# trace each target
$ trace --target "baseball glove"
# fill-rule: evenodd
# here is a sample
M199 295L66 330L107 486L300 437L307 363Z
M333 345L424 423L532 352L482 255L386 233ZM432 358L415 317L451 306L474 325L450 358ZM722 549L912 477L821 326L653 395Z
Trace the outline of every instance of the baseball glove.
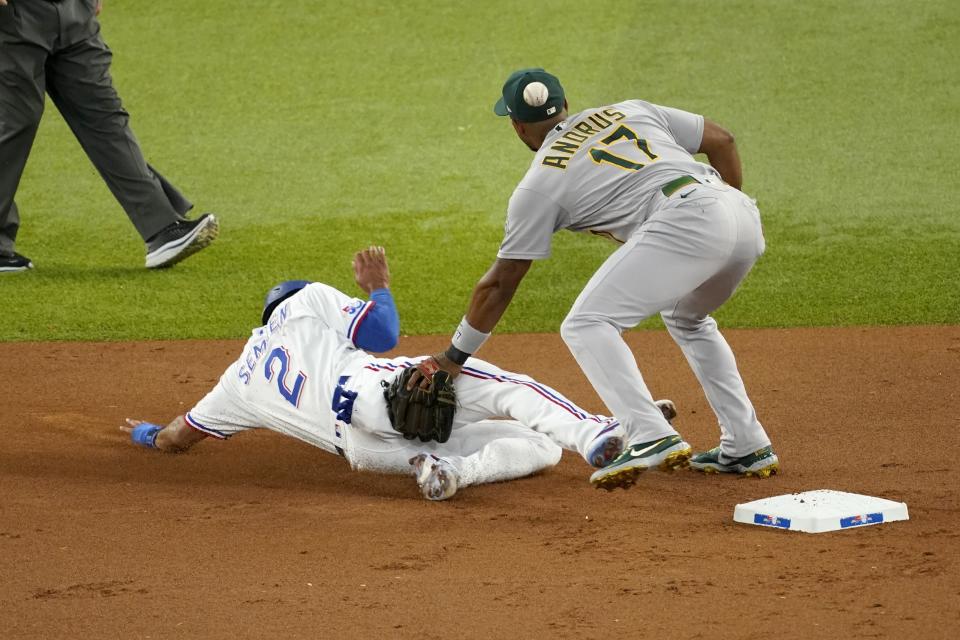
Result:
M456 407L456 394L453 382L448 373L441 370L434 373L429 387L426 391L417 386L411 390L407 390L407 384L416 367L410 367L402 370L391 382L383 381L384 395L386 400L388 413L392 427L407 439L419 438L422 442L437 441L443 444L450 438Z

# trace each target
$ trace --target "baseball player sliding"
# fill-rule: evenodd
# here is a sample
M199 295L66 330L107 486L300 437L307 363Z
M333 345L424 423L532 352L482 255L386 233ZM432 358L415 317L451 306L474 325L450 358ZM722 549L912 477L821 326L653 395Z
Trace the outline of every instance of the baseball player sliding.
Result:
M587 109L571 116L560 80L540 68L517 70L508 78L493 111L509 118L518 137L537 155L510 199L504 237L495 262L476 285L468 310L446 351L421 364L414 385L441 369L455 376L470 355L478 351L503 314L533 260L549 258L553 233L563 228L605 236L621 245L591 278L561 325L562 337L606 406L619 421L628 445L620 456L593 474L590 482L601 488L630 487L645 469L670 469L687 466L706 472L726 472L765 477L779 470L779 461L747 395L732 352L709 314L729 299L766 247L755 201L739 191L742 181L741 165L732 134L702 116L637 100ZM720 446L691 457L691 449L656 407L635 359L620 333L657 312L684 353L718 419L721 431ZM695 153L705 153L710 165L694 160Z
M356 253L353 265L356 283L370 296L369 300L355 299L325 284L294 281L282 283L269 292L262 315L263 326L254 329L241 355L224 373L215 388L194 407L164 427L140 420L128 420L125 429L134 443L168 452L183 452L206 437L225 439L248 429L265 428L294 437L347 459L353 469L414 474L424 497L442 501L466 486L521 477L557 464L563 447L578 452L597 467L607 463L621 450L616 420L587 413L556 391L528 377L503 370L476 358L466 362L450 393L455 395L455 408L423 419L425 426L414 424L407 433L401 423L416 423L429 407L414 407L412 398L395 399L418 362L424 358L376 358L365 351L383 352L395 347L399 334L399 320L389 288L389 270L383 247L373 247ZM673 415L672 402L660 401L665 415ZM444 403L435 397L424 401L431 406ZM434 425L447 420L434 435Z

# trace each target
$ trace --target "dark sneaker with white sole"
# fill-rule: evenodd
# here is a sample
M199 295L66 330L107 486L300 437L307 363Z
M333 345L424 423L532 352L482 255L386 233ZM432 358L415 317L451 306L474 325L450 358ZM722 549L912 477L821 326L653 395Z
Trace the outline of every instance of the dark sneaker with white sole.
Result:
M219 225L215 215L207 213L192 221L184 220L170 225L151 238L147 243L146 268L151 269L170 267L206 247L215 240L219 232Z
M747 476L766 478L779 472L779 459L770 446L764 447L748 455L738 458L730 458L723 454L718 446L713 449L696 455L690 459L689 468L707 473L734 473Z
M627 488L631 487L643 472L654 469L666 471L687 467L692 451L691 446L678 435L671 435L657 440L635 444L628 447L608 465L591 474L590 481L596 488L612 490L618 487Z
M33 264L30 259L20 254L14 252L8 254L6 253L0 254L0 273L5 272L19 272L28 270L33 268Z

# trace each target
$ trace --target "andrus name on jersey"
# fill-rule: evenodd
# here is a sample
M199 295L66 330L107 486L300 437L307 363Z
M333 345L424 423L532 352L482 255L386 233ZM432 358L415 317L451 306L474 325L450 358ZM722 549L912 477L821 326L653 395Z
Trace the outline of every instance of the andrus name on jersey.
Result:
M542 161L543 165L550 166L561 169L566 169L567 163L584 142L610 127L616 122L626 118L625 114L610 107L590 113L557 140L550 145L549 149L563 155L548 155Z
M242 366L238 368L237 374L244 385L249 384L253 371L265 352L269 337L283 326L288 316L288 305L283 304L272 315L267 326L257 329L257 341L244 353Z

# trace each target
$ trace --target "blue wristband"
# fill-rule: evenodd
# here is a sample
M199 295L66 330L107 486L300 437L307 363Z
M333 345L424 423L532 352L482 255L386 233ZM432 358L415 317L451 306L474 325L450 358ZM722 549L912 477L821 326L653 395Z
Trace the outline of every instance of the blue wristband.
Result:
M155 442L157 435L164 427L155 424L143 422L131 431L131 441L135 444L150 448L156 448Z

